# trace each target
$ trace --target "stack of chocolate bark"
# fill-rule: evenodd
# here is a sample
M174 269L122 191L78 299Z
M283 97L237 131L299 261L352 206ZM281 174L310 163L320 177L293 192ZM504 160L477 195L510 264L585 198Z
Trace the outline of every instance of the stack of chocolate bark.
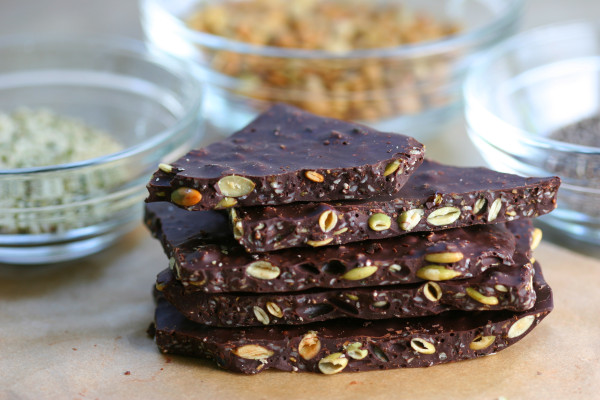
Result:
M223 368L252 374L270 368L292 371L338 372L425 366L494 354L521 339L552 310L552 293L531 253L541 239L541 231L533 228L530 219L554 210L559 178L525 178L478 168L451 167L423 159L424 147L414 139L396 134L382 133L360 125L315 116L288 106L276 105L233 136L202 149L192 151L171 165L161 165L149 184L146 223L169 257L169 267L158 275L155 293L157 304L153 333L162 352L210 358Z

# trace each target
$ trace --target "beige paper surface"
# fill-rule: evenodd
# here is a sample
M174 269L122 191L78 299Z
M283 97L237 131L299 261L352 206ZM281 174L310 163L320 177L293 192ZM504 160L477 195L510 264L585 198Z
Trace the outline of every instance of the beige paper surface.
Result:
M155 399L159 398L228 399L434 399L539 399L600 399L600 261L573 253L544 242L535 253L555 294L555 310L529 335L514 346L493 356L475 360L426 368L341 374L330 376L269 371L253 376L244 376L219 370L210 362L160 354L152 340L144 333L153 315L151 289L156 273L166 266L166 259L158 243L141 226L118 245L96 256L58 268L0 268L0 399Z

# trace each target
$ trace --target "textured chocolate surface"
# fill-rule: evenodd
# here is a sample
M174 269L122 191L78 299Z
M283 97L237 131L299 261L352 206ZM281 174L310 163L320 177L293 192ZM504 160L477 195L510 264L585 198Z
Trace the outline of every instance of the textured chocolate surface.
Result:
M527 263L513 258L518 239L526 260L532 256L529 250L532 228L530 220L521 220L506 224L483 225L435 232L415 233L390 239L319 248L317 252L310 248L289 249L265 254L249 254L233 240L224 216L214 211L198 212L189 212L165 203L146 203L146 224L162 244L177 277L189 291L203 291L208 293L227 292L278 292L299 291L317 287L332 288L366 287L424 282L415 275L419 269L432 263L424 259L428 254L444 252L460 252L465 257L457 262L442 264L447 268L460 273L455 279L471 278L498 264L511 265L515 262ZM259 279L249 275L248 268L252 263L265 261L279 269L279 274L272 279ZM342 278L348 271L366 266L377 267L373 274L360 280L350 280Z
M292 204L276 207L251 207L230 210L236 238L250 252L264 252L293 247L343 244L371 239L380 239L403 235L409 232L430 231L481 224L506 222L522 218L531 218L550 213L556 206L556 197L560 181L559 177L539 178L526 178L515 175L500 173L484 168L453 167L426 160L412 175L408 182L393 198L373 198L361 201ZM376 231L369 226L369 218L376 213L386 214L391 225L387 229ZM401 226L398 219L407 210L418 210L423 214L414 226ZM326 212L336 213L338 223L330 230L325 233L319 223L320 216ZM433 218L434 214L447 207L454 207L454 216Z
M220 367L229 370L252 374L271 368L289 371L327 371L325 362L319 362L328 355L339 353L347 364L341 371L347 372L412 367L422 367L462 360L471 359L498 352L515 343L529 333L553 308L551 289L544 281L537 264L534 285L538 298L533 308L525 312L493 311L452 311L429 317L372 321L361 321L344 319L299 326L277 326L246 328L215 328L189 321L161 296L159 296L153 330L158 348L163 352L211 359ZM350 356L348 345L353 343L367 351L363 359L355 359ZM318 346L315 339L310 341L311 347L299 349L300 341L308 334L318 339ZM483 341L473 340L482 336L494 341L477 349L471 347ZM423 354L425 346L429 347L431 354ZM301 354L314 356L307 360ZM420 339L430 345L419 344Z
M186 206L190 210L202 210L218 208L218 203L230 194L224 193L218 183L221 178L233 175L250 179L255 186L249 193L235 198L237 206L275 205L303 201L316 201L369 198L375 195L390 195L395 193L404 185L410 174L422 162L424 149L423 145L412 138L394 133L383 133L361 125L317 116L286 105L275 105L257 118L246 127L228 138L198 150L193 150L172 164L172 172L157 171L148 184L149 196L147 201L170 201L172 192L180 187L197 189L203 197L198 203ZM384 177L386 169L392 162L398 162L398 168ZM308 179L306 172L317 172L316 178Z
M259 295L240 293L228 293L212 294L201 292L188 293L183 285L176 280L173 273L168 269L159 274L156 285L163 293L166 299L190 320L213 326L230 327L287 324L295 325L346 317L373 320L379 319L417 317L437 314L451 310L502 310L525 311L535 304L535 293L532 286L533 266L528 263L522 266L505 266L489 269L479 276L471 279L366 288L331 289L286 293L272 293ZM467 288L487 296L487 305L467 294Z

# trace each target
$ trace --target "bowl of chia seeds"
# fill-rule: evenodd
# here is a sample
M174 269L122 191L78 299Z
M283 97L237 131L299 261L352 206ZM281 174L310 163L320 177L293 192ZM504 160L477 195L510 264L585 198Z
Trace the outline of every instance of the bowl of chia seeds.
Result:
M559 192L557 210L550 215L542 217L542 221L560 230L569 236L596 245L600 244L600 23L580 21L541 27L518 35L491 49L472 68L464 85L465 113L470 137L490 166L498 170L527 175L559 175L563 182Z
M193 66L141 42L113 37L87 37L83 38L17 36L0 38L0 128L0 264L45 264L75 259L100 251L140 224L146 183L160 161L177 158L200 140L202 134L200 116L202 89Z

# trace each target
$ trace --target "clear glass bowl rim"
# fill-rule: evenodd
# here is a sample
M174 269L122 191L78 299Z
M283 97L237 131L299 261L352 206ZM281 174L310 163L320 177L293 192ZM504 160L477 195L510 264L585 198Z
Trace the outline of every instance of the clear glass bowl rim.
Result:
M352 59L367 58L416 57L431 54L442 54L450 50L467 46L472 43L479 43L487 37L503 30L515 22L523 7L525 0L507 0L509 4L501 15L489 23L479 28L467 31L463 34L453 35L447 38L419 43L412 45L384 48L355 50L338 54L323 50L310 50L294 48L285 48L270 46L260 46L225 38L220 36L188 29L181 19L162 9L170 17L176 21L175 26L181 35L196 44L217 50L229 51L244 54L259 55L268 57L281 58L316 59ZM153 3L152 6L158 6L155 0L138 0L143 14L148 12L144 3Z
M0 176L6 176L17 177L31 174L53 172L91 167L126 159L160 146L178 132L183 130L197 118L203 101L202 84L200 78L199 67L190 61L176 57L159 49L154 44L127 37L115 35L80 35L76 38L64 35L46 35L42 37L35 35L19 34L17 35L7 35L0 37L0 54L5 48L21 49L30 44L66 47L70 45L87 46L92 49L101 47L110 51L125 52L133 53L142 60L156 63L169 72L176 73L180 79L185 79L187 85L193 85L197 87L197 97L190 105L183 116L176 121L174 125L147 140L117 152L81 161L33 168L22 168L6 170L0 169Z
M574 26L583 25L593 27L595 31L600 33L600 23L583 20L575 20L544 25L522 32L511 37L483 52L468 70L463 89L464 100L466 105L465 109L469 109L469 103L474 104L485 110L500 123L508 125L514 130L519 132L519 139L532 147L570 153L575 153L587 155L600 155L600 147L587 146L569 143L543 137L531 131L525 130L507 122L494 112L479 101L477 94L481 82L489 82L489 69L498 60L516 50L520 50L525 47L529 47L531 52L535 52L535 46L527 45L533 41L537 43L552 44L554 40L548 38L548 33L555 30L564 30ZM475 134L485 139L485 133L475 131ZM496 84L498 88L502 84ZM564 37L560 40L568 39Z

